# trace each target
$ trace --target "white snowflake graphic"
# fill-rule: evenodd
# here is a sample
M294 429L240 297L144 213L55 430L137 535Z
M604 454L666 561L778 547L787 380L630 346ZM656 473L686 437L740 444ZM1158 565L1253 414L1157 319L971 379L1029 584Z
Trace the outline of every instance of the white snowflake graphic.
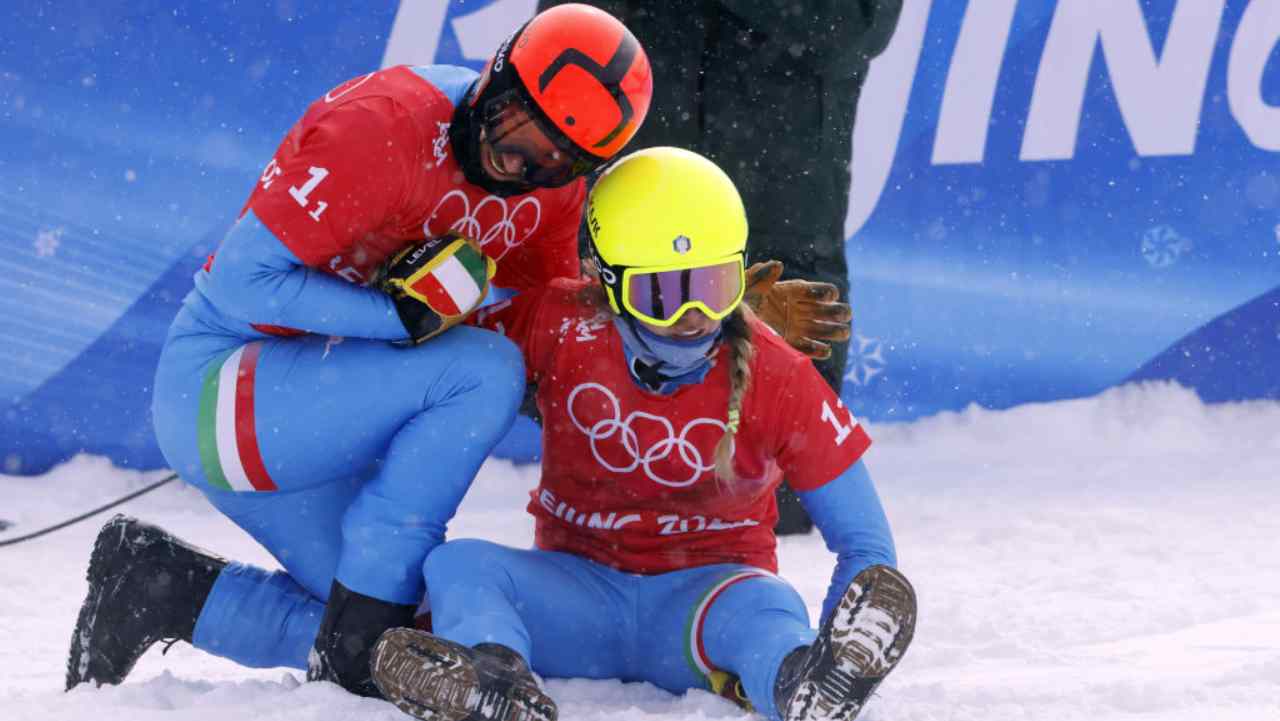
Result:
M873 378L882 373L887 368L887 362L884 356L884 346L880 339L867 337L860 334L855 334L850 349L845 380L860 386L867 386Z
M605 328L608 321L606 315L598 314L590 319L564 319L560 325L559 332L562 337L566 336L571 327L575 332L575 342L585 342L597 339L597 333Z
M447 153L449 138L449 130L451 123L446 123L437 121L438 131L438 135L433 142L432 147L433 154L436 166L443 165L447 158Z
M1274 233L1278 244L1280 244L1280 224L1277 224L1274 228Z
M1153 268L1166 268L1176 263L1185 255L1190 252L1193 246L1191 240L1182 235L1170 225L1158 225L1145 232L1141 242L1141 251L1144 257Z
M50 257L56 255L58 249L61 243L61 239L65 232L65 228L60 227L55 229L43 229L38 231L33 245L38 257Z

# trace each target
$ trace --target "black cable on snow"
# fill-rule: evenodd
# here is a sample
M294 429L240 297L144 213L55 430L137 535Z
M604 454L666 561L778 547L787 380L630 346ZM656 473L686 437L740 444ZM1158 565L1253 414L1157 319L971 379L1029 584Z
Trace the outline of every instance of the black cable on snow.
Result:
M8 539L0 540L0 547L11 545L34 539L60 529L71 525L131 500L156 489L178 478L178 474L175 472L162 479L102 506L57 524L26 535Z

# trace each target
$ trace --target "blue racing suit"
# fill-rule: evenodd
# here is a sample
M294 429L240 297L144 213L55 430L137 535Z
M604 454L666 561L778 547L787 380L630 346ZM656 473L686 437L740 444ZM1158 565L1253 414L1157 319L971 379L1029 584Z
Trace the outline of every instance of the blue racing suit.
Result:
M463 539L439 545L428 558L425 570L435 633L466 646L495 642L516 650L544 677L605 678L649 682L674 693L706 687L709 668L737 674L754 708L767 717L779 719L772 692L780 665L790 651L813 642L815 633L800 595L782 578L750 565L714 564L653 575L629 574L573 554L538 550L518 550L479 540ZM897 564L889 526L864 463L860 461L821 488L797 494L838 560L821 616L826 619L857 572L875 564Z
M465 181L448 139L449 121L477 74L463 68L398 66L346 82L311 105L268 164L243 212L196 280L168 334L156 373L152 414L160 447L172 468L271 552L286 571L277 574L233 563L222 573L200 615L194 645L251 666L301 664L314 638L321 608L335 579L353 592L392 604L417 604L424 596L422 565L429 551L444 539L446 525L484 459L511 426L525 389L521 352L498 333L461 326L413 348L392 344L408 337L390 297L368 284L381 263L408 244L454 230L474 235L484 253L502 261L494 281L519 290L577 270L576 236L584 192L582 182L503 199Z

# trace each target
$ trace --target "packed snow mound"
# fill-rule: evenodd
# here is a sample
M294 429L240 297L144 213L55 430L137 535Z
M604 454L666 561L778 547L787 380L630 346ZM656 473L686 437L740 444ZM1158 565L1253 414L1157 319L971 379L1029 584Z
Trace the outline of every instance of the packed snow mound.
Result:
M971 408L910 423L869 425L875 443L866 458L894 528L901 568L915 586L921 604L914 644L859 718L869 721L1044 720L1061 721L1271 721L1280 717L1280 567L1274 556L1280 532L1280 403L1260 402L1206 406L1191 392L1166 383L1117 388L1096 397L994 411ZM166 656L152 648L122 687L60 691L70 632L83 594L85 563L103 515L35 540L0 549L0 705L4 718L44 721L223 721L228 718L334 721L395 721L408 718L386 703L354 697L329 684L305 684L296 670L248 670L177 643ZM0 518L16 523L0 536L8 539L52 524L158 480L165 473L118 470L102 458L78 457L40 477L0 477ZM547 684L565 720L663 721L743 718L737 708L704 691L677 698L646 684L553 679ZM523 509L538 470L493 460L486 464L450 531L452 537L473 536L527 547L533 524ZM175 482L122 507L222 555L274 567L270 556L209 506L195 489ZM817 535L782 539L780 568L817 614L834 560Z

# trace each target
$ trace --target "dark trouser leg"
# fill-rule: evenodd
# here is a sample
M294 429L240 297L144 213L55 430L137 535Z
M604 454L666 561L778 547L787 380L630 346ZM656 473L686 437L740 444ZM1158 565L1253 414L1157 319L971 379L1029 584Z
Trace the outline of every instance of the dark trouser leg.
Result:
M831 247L819 247L815 244L798 247L796 238L777 239L762 234L752 236L750 251L752 261L779 260L784 263L783 279L798 279L831 283L838 288L842 302L849 302L849 286L843 239L833 240L825 244ZM785 483L780 485L776 493L779 515L775 530L778 535L806 534L813 528L813 524L793 491ZM848 343L832 343L832 356L824 361L814 361L816 367L837 394L841 391L848 354Z

